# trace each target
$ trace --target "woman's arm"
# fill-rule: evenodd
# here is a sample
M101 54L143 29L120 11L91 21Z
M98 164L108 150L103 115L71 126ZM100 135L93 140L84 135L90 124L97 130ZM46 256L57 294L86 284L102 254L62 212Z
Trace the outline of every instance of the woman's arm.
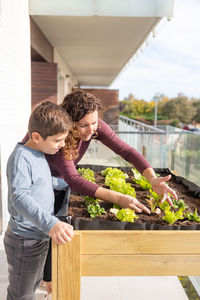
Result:
M46 156L53 174L55 176L59 176L63 178L67 182L69 186L72 190L87 196L94 197L109 202L118 204L122 207L127 208L131 208L139 212L143 210L150 214L150 211L136 199L128 195L125 195L102 187L82 178L77 171L73 161L71 160L67 160L62 153L56 153L58 154Z
M143 156L135 149L126 143L118 137L115 133L105 122L100 119L99 118L98 134L97 139L100 141L114 152L130 163L142 174L145 169L150 168L151 168L151 166L144 156Z
M96 191L99 186L89 181L82 178L77 171L76 167L73 160L67 160L63 153L57 152L59 153L57 153L53 155L47 155L45 156L48 162L53 176L58 177L60 177L64 179L72 190L78 193L92 197L94 197L94 195Z
M144 210L146 213L150 214L150 210L136 199L128 195L119 193L119 192L114 191L100 187L96 190L95 194L95 198L96 198L113 203L120 205L120 207L125 208L130 208L140 213L141 212Z
M153 169L149 163L137 150L130 146L119 138L107 124L103 121L99 119L98 137L96 138L112 150L134 166L151 184L154 190L159 194L163 196L161 201L167 200L170 205L172 205L172 201L171 201L169 193L176 199L178 198L175 192L164 183L172 177L169 175L165 177L157 177Z

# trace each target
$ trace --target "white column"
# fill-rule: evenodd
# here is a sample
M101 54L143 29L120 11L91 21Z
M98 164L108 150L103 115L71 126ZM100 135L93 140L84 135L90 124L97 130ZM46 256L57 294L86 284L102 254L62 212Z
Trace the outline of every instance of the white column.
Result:
M21 141L27 130L28 120L31 109L31 91L30 46L30 35L29 12L29 0L1 0L0 3L0 71L0 135L1 157L1 176L2 198L3 230L5 230L8 221L7 202L6 162L17 141Z

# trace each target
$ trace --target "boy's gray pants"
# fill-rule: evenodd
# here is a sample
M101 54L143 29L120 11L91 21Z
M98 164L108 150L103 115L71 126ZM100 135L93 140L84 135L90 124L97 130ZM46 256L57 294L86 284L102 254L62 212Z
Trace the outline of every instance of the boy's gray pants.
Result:
M7 257L9 278L9 283L7 291L7 300L35 300L35 292L41 281L43 277L44 267L45 262L49 245L49 241L37 240L24 238L14 234L7 228L4 239L4 244Z

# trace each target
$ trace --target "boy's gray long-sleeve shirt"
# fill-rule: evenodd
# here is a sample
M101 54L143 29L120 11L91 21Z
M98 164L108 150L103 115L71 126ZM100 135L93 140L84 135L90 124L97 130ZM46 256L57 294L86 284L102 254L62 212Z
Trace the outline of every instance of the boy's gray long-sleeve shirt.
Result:
M66 182L60 178L52 177L48 164L43 153L28 147L20 143L18 143L9 158L7 165L8 193L8 208L10 215L9 227L12 232L25 238L40 239L47 239L49 238L48 234L51 229L59 220L54 215L54 193L53 189L62 190L66 188L67 186Z

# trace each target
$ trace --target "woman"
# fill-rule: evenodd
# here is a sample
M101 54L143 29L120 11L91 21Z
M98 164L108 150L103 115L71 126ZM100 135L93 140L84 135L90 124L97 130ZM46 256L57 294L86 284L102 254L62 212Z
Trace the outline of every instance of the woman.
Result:
M142 204L136 199L128 195L123 194L103 188L82 178L78 173L76 169L77 164L83 156L87 149L92 139L95 138L101 142L130 163L150 182L153 188L158 194L162 195L162 201L167 200L170 205L172 204L169 193L176 199L177 199L176 193L168 186L164 184L171 176L169 175L165 177L157 177L151 166L142 155L141 155L133 148L121 140L106 123L98 118L98 113L101 109L101 106L96 97L80 89L76 89L65 97L61 106L68 112L74 123L74 128L69 134L66 141L66 144L62 151L54 155L48 155L47 158L49 164L53 175L58 177L62 177L73 191L96 198L118 204L124 208L130 208L138 212L144 211L149 214L150 212L148 208ZM44 281L50 281L50 277L45 275ZM50 285L47 286L50 292Z
M151 166L142 155L141 155L133 148L121 140L104 121L98 118L98 113L101 109L101 106L95 96L80 89L76 89L65 97L61 106L68 112L74 123L74 128L67 139L66 144L62 151L52 156L52 155L46 156L52 172L54 176L63 177L73 191L86 195L118 204L122 207L128 207L134 209L138 212L145 211L150 214L149 210L135 199L127 195L122 194L103 188L82 178L78 173L76 169L76 165L80 161L87 149L92 139L94 137L130 163L150 182L154 190L159 194L163 196L162 201L166 200L172 205L169 193L177 200L177 197L174 191L163 183L169 180L171 176L169 175L165 177L157 177Z

